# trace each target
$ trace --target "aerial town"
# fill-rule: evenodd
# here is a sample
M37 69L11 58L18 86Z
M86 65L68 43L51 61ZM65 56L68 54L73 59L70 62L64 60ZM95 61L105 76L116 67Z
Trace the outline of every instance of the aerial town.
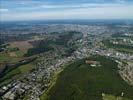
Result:
M0 100L133 100L133 0L0 0Z
M24 27L20 30L25 30L23 31L19 30L20 26L15 29L15 27L10 28L7 30L2 29L1 33L0 33L2 37L0 37L4 40L5 38L5 43L4 43L0 45L8 44L7 46L3 46L3 47L0 53L7 52L11 52L7 50L9 44L15 41L19 42L19 40L17 40L17 37L21 39L22 38L20 41L27 41L27 39L22 37L20 37L22 33L26 36L29 36L28 41L30 43L34 46L34 45L38 45L38 40L41 45L41 41L45 46L45 40L50 50L42 51L44 52L41 51L32 56L31 56L29 52L30 57L24 58L15 64L24 64L24 62L28 63L34 61L34 69L33 69L29 72L27 72L23 74L17 78L14 78L10 81L6 83L3 83L0 88L0 96L2 100L40 100L41 95L45 94L53 84L55 80L55 75L63 71L65 65L74 61L78 59L81 59L97 55L102 56L113 59L117 64L118 62L119 73L123 80L128 84L133 85L133 35L132 26L128 25L124 27L124 25L119 26L117 25L109 25L111 26L105 25L78 25L68 24L60 25L55 24L51 25L39 25L36 27L35 25L31 26L29 26L29 31L25 31L26 30ZM94 67L98 65L101 66L100 64L95 61L86 61L86 63L90 63L92 67ZM67 49L65 48L74 49L67 54L66 53ZM53 51L50 47L54 48L54 50ZM3 64L1 60L1 67L2 65ZM53 42L51 44L49 40ZM22 67L20 66L16 65L18 66L16 67ZM11 40L8 38L12 38ZM62 40L64 41L66 42L62 42ZM14 68L10 70L14 70ZM1 75L2 79L3 75ZM1 82L4 80L0 80Z

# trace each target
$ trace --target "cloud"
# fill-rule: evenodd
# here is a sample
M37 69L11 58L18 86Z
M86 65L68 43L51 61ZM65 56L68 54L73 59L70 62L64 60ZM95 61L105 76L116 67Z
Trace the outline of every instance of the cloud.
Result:
M106 6L102 6L104 7L99 7L89 8L91 7L85 8L69 9L63 9L59 11L60 10L54 11L44 11L36 12L38 11L34 12L20 13L19 12L11 14L14 16L10 16L10 14L3 14L2 19L3 20L26 20L43 19L133 19L133 6L112 6L108 7Z
M89 3L85 3L78 5L72 4L74 5L69 4L71 5L64 5L66 4L62 5L42 5L39 7L44 8L80 8L93 7L102 7L107 6L105 7L116 6L122 6L125 4L121 5L123 4L112 4L114 3L103 4Z
M6 12L10 10L6 9L0 8L0 12Z
M116 2L120 3L124 4L122 3L127 3L127 0L116 0Z
M124 3L125 0L111 0L117 2L117 3L110 2L100 3L95 2L89 3L91 2L83 3L76 2L74 3L62 3L64 4L56 3L49 3L38 1L38 2L30 0L33 2L31 3L28 1L26 5L26 1L22 1L18 3L20 4L16 6L12 5L7 9L0 9L1 16L0 20L26 20L43 19L133 19L133 4L131 3ZM76 1L74 0L73 0L69 2ZM103 1L103 2L106 0L100 0ZM8 8L6 7L1 7L4 8ZM82 1L87 1L85 0L84 0ZM50 1L52 0L48 0ZM76 0L78 1L80 0ZM12 15L14 16L11 16Z
M102 7L114 7L125 6L125 4L117 4L109 3L103 4L89 3L84 3L79 5L75 4L71 4L67 5L69 4L58 5L48 4L44 4L39 6L33 7L21 7L17 9L26 10L32 10L32 9L34 10L39 9L43 9L41 10L45 9L43 10L48 9L60 9L58 10L63 9L69 9L74 8L72 9L83 8L89 8Z

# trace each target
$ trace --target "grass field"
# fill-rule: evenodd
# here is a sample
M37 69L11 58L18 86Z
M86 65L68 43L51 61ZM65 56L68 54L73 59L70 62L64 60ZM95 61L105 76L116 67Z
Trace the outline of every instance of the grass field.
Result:
M1 52L0 55L0 62L4 62L13 63L18 61L22 59L24 55L30 47L31 49L32 47L32 45L27 41L16 41L18 42L13 42L9 43L9 47L8 45L6 52ZM14 51L12 50L16 48L19 48L19 50L14 50Z
M119 97L121 96L115 96L107 94L106 93L103 97L103 100L128 100L130 99Z
M20 51L27 52L28 49L34 47L27 41L18 41L16 42L12 42L10 43L10 47L13 48L18 47Z
M10 59L9 54L5 53L0 53L0 62L9 61Z
M57 80L56 84L52 87L48 93L44 95L44 98L48 98L45 100L103 100L102 93L109 94L113 96L121 96L122 91L124 94L123 98L129 98L127 99L121 99L124 100L133 100L133 94L132 96L133 91L133 87L129 85L122 79L118 73L117 63L116 63L110 59L103 57L96 56L88 59L99 61L101 63L101 67L92 67L88 64L86 64L84 59L82 60L76 61L73 63L67 66L66 67L59 75L59 77ZM112 100L110 99L103 99L106 100ZM108 95L107 97L109 98ZM44 100L46 99L41 99ZM46 96L48 97L45 97Z
M0 53L0 62L4 62L13 63L18 61L21 60L21 57L14 57L9 55L11 54L7 53L3 52L4 53Z

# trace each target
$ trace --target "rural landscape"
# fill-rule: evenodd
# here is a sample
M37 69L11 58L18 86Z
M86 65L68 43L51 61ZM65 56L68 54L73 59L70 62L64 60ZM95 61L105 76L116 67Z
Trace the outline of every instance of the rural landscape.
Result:
M133 100L133 20L132 18L133 2L129 0L125 1L126 0L100 0L102 1L94 0L85 0L81 1L67 0L48 0L47 2L42 0L24 0L20 1L14 0L0 0L0 70L0 100Z
M56 24L48 25L44 24L40 26L47 29L42 32L37 30L33 31L29 28L30 32L24 34L26 26L23 26L24 32L18 30L21 26L17 25L17 27L15 31L13 30L16 25L14 26L11 25L8 30L4 29L2 34L1 40L0 65L1 63L0 72L1 70L0 79L0 86L1 88L0 93L3 100L9 99L13 100L16 99L20 99L27 100L37 98L35 99L48 100L86 100L132 100L133 98L132 91L133 93L133 67L133 51L133 43L132 24L125 27L123 27L123 23L116 24L110 25L99 25L92 23L96 26L90 24L88 25L76 25L72 24L66 25L67 24L57 25ZM6 31L10 31L9 35ZM20 33L18 36L18 31Z

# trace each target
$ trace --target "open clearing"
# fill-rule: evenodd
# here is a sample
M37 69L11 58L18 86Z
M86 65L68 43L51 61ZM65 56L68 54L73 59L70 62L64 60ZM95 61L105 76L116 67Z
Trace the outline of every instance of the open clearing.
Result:
M19 61L19 60L23 59L23 55L27 52L28 49L34 47L27 41L20 41L16 42L12 42L8 44L10 44L8 48L9 50L14 48L18 48L20 49L15 51L11 51L1 52L0 55L0 62L10 62L10 63Z
M25 53L28 49L33 47L32 44L29 43L29 41L19 41L15 42L11 42L10 45L12 48L18 47L20 49L18 50L25 51Z
M12 57L17 57L16 53L15 52L11 52L8 54Z
M130 99L119 97L121 96L116 96L105 94L104 93L103 100L128 100Z
M2 52L4 53L0 53L0 62L2 62L13 63L17 62L23 58L17 56L17 58L15 53L15 55L11 55L8 53Z

